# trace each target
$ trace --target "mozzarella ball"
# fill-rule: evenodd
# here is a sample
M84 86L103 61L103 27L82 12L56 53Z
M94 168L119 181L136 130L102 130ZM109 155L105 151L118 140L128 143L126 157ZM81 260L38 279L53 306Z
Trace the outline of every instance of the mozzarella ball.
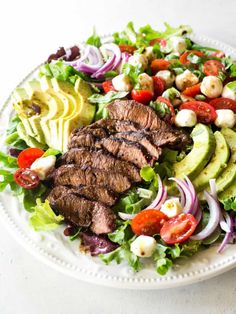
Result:
M153 253L156 247L156 241L153 237L142 235L140 235L132 242L130 246L131 252L133 252L136 256L143 257L150 257Z
M134 66L140 65L144 71L147 68L148 64L148 60L146 56L142 54L135 54L129 58L128 63Z
M128 76L124 74L120 74L112 79L112 84L116 91L128 92L132 90L133 87L130 79L129 76Z
M236 88L232 88L228 87L231 85L228 84L224 86L222 93L222 97L228 98L234 100L236 100Z
M143 53L144 56L150 61L156 58L155 57L155 56L153 52L153 47L151 46L147 46L149 47L146 47Z
M171 218L179 214L183 211L183 209L180 203L179 198L172 198L165 201L161 208L161 212L162 212L168 216L170 218Z
M186 88L194 85L198 83L199 80L197 76L190 71L189 70L185 70L182 74L177 75L175 80L176 86L180 91L182 91L186 89Z
M158 72L157 71L156 76L162 78L165 82L166 88L168 88L172 86L175 80L175 77L173 73L168 70L162 70Z
M200 88L202 93L206 96L210 98L215 98L220 96L222 92L223 88L223 86L222 82L218 77L214 76L205 76L203 80Z
M32 164L30 168L32 170L36 172L40 180L44 180L46 177L48 173L55 165L56 161L56 157L51 155L46 157L41 157L35 160Z
M176 114L175 121L176 126L181 127L192 127L196 125L197 121L197 117L195 112L191 110L187 109L182 109L184 110L181 110Z
M142 90L149 90L153 91L153 81L152 76L151 78L148 74L144 73L143 73L138 76L138 82L140 85Z
M186 42L184 38L175 36L170 38L170 42L172 46L172 52L176 52L180 54L182 54L187 48Z
M236 118L234 113L232 110L228 109L219 109L221 110L216 110L217 116L216 120L215 121L215 125L220 128L233 128L236 122Z

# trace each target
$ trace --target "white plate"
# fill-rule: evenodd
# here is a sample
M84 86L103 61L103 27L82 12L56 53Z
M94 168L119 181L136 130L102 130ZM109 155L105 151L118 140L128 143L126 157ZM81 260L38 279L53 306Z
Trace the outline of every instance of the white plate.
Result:
M99 258L93 258L79 252L79 241L70 242L68 238L64 237L62 227L53 232L45 232L37 233L32 230L28 223L28 214L19 204L16 198L12 197L9 191L0 194L0 215L1 219L15 238L20 243L31 253L53 268L78 279L97 284L121 288L144 289L161 289L190 284L218 275L232 268L236 265L236 245L229 245L224 254L217 254L217 247L214 246L204 251L200 252L180 265L175 265L171 271L165 276L160 276L155 272L152 262L146 261L145 269L141 270L139 273L135 273L125 264L118 265L114 264L107 266L102 263ZM236 59L236 49L233 48L221 42L204 37L206 36L191 35L192 39L197 43L217 48ZM0 125L1 133L7 128L8 118L12 111L9 98L0 112ZM19 85L23 84L32 75L33 71ZM1 143L0 150L4 149L3 143Z

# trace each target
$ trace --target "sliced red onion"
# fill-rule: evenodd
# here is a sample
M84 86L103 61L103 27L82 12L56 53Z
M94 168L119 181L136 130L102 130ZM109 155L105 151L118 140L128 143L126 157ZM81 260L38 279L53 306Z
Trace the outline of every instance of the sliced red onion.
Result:
M187 184L183 181L179 179L175 178L169 178L169 180L172 180L176 182L177 183L177 187L179 190L180 191L182 190L185 195L185 204L183 208L183 212L192 214L194 202L194 199L190 190ZM182 202L183 204L183 201Z
M122 60L125 62L123 63L127 63L131 55L132 54L127 53L129 52L124 52L121 54Z
M189 178L185 175L184 174L185 179L191 193L193 198L193 202L192 215L196 215L199 209L199 202L195 188Z
M101 48L111 52L113 55L114 53L115 59L113 65L112 70L117 68L117 67L119 64L121 60L121 52L119 46L113 43L109 43L102 45L102 47Z
M158 181L158 192L155 198L150 205L146 208L144 209L151 209L156 208L158 204L162 201L165 196L165 188L163 183L159 175L157 173ZM166 196L167 198L167 195Z
M216 180L214 179L210 179L209 182L211 193L212 196L216 199L217 199L216 184Z
M152 209L160 210L162 205L163 205L167 198L167 189L165 186L164 190L164 194L163 192L162 198L156 207Z
M227 228L224 228L227 230L224 238L218 250L218 253L222 253L225 249L227 244L229 243L233 236L233 232L234 224L233 218L227 213L225 211L224 215L226 222ZM222 224L221 222L221 226L222 228ZM224 230L223 227L222 229Z
M129 214L121 212L118 212L119 217L124 220L131 220L137 215L135 214Z
M115 54L111 55L105 64L97 71L91 75L92 78L96 78L98 79L104 76L105 73L109 71L113 68L113 66L115 59L115 55L113 55Z
M73 67L78 70L89 74L92 74L100 69L103 65L104 64L102 56L98 48L90 45L89 44L87 49L86 47L85 53L84 55L73 63L72 64Z
M195 216L195 218L198 224L201 220L202 216L202 211L200 207L199 208Z
M208 223L204 229L202 231L195 235L191 236L191 239L194 240L202 240L206 238L212 234L218 225L220 220L220 216L221 210L219 204L216 200L211 194L206 191L205 190L204 194L208 204L210 213L210 217Z

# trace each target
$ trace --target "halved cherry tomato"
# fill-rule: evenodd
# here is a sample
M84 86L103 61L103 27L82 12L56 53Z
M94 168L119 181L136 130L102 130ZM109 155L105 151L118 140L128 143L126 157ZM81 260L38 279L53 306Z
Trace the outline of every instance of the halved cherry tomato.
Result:
M133 232L137 235L145 235L152 236L159 233L163 225L168 218L165 214L158 210L152 209L148 209L142 211L134 217L131 223L131 227Z
M116 91L114 87L113 86L112 81L108 81L110 80L103 82L102 85L104 92L107 93L111 91Z
M152 77L153 81L154 93L156 97L162 95L163 91L164 93L165 87L165 81L160 77L154 76Z
M133 54L136 49L134 46L130 45L119 45L120 51L123 52L127 52L131 54Z
M143 104L147 104L152 100L154 95L152 91L150 90L137 90L133 89L131 93L131 95L132 99Z
M210 101L209 104L213 106L216 110L221 109L229 109L235 112L236 114L236 101L228 98L220 97L222 98L217 98Z
M167 70L171 63L170 62L170 61L163 59L156 59L151 62L151 69L153 74L156 74L158 71L163 70Z
M184 95L190 97L195 97L196 95L201 93L200 87L201 85L201 83L194 85L190 87L188 87L181 93Z
M41 149L37 148L28 148L24 150L18 155L17 162L20 168L29 168L35 160L41 157L44 153L45 152Z
M224 70L224 66L220 61L216 60L209 60L205 62L203 66L203 71L205 75L210 76L218 76L220 71L222 71Z
M200 52L202 51L194 50L188 50L190 51L185 52L181 55L179 59L182 64L190 64L191 62L187 59L188 55L193 54L199 57L203 57L205 56L204 53Z
M192 110L196 113L198 122L208 124L213 123L217 117L217 115L214 107L207 103L202 101L190 101L184 103L180 106L180 110L184 109L188 109Z
M153 46L158 43L159 45L160 43L160 46L164 48L164 46L165 48L167 44L167 40L162 38L156 38L150 41L150 45Z
M21 168L17 170L16 171L14 174L14 179L17 184L26 189L32 189L36 188L39 184L40 180L36 172L30 169L26 168Z
M165 222L163 226L160 231L161 238L168 244L173 244L180 243L185 241L192 235L196 228L197 224L197 222L193 215L184 213L182 213Z
M167 98L163 97L162 98L161 96L156 99L157 104L159 102L165 103L168 106L170 113L166 115L166 116L162 119L168 123L173 124L173 123L175 119L175 111L173 106L169 100Z

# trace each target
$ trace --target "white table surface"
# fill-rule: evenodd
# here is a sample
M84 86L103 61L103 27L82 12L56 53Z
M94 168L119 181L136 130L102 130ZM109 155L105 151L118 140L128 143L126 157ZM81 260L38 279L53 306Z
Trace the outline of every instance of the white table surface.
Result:
M97 31L102 34L122 29L129 20L133 20L138 25L149 23L160 28L164 20L174 25L183 24L190 24L195 31L223 41L236 47L235 26L236 0L230 0L160 0L148 0L144 1L134 0L113 0L78 1L69 0L45 1L7 0L0 3L0 100L1 104L21 78L37 65L59 46L67 46L87 37L92 32L92 26L96 25ZM49 268L33 257L17 244L7 231L2 223L0 223L0 314L58 314L91 313L95 314L154 313L228 313L236 313L236 269L211 280L186 287L160 291L139 291L111 289L89 284L72 279Z

